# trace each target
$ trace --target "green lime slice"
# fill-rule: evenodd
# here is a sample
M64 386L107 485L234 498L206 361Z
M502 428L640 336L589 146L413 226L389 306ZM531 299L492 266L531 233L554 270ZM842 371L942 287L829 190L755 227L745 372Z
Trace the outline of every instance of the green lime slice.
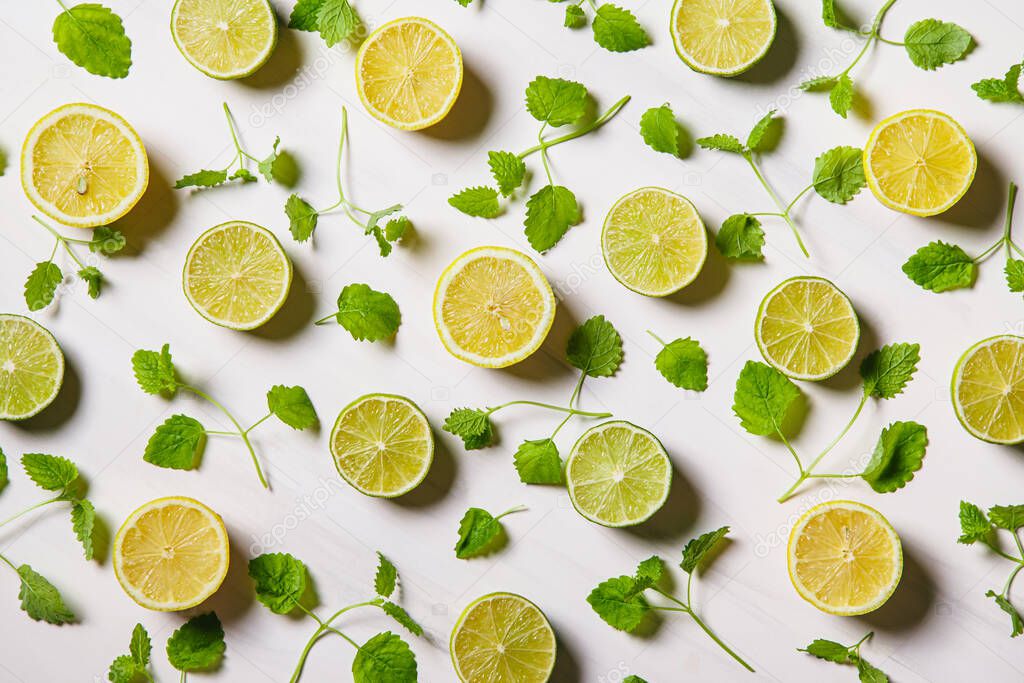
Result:
M62 385L65 365L62 351L51 333L33 320L19 315L0 314L0 420L21 420L34 416L48 406L56 397Z
M1024 337L1012 335L1001 335L984 340L974 345L961 356L954 371L952 382L952 400L957 418L968 432L979 439L1000 444L1018 444L1024 442Z
M277 19L268 0L177 0L172 10L171 31L176 46L188 62L208 76L221 80L241 78L252 74L268 60L277 43Z
M450 650L455 670L461 683L545 683L551 677L556 657L556 640L554 632L542 611L533 603L519 595L500 592L482 596L464 609L453 630L450 640Z

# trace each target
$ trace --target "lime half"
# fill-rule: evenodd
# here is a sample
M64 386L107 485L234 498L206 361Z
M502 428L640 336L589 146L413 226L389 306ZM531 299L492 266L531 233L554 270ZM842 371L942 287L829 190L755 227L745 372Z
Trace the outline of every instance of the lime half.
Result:
M454 627L450 640L450 650L455 670L461 683L544 683L550 679L556 656L556 640L554 632L542 611L527 599L513 593L492 593L478 599L465 608Z
M786 280L766 295L759 308L755 324L755 336L760 351L768 363L791 378L802 380L817 381L833 376L849 363L855 353L860 337L859 321L850 301L835 285L825 279L814 277L797 277Z
M51 333L33 320L19 315L0 314L0 420L21 420L34 416L52 403L61 388L65 366L63 353Z
M584 433L573 446L566 467L568 492L572 503L578 512L588 520L608 527L621 527L639 524L652 516L667 500L672 478L672 465L666 452L659 440L646 430L624 421L611 421L596 426Z
M183 273L183 288L188 301L204 318L218 325L239 330L252 330L265 323L280 309L288 295L292 278L292 266L277 238L267 229L248 222L234 221L213 227L200 235L188 252Z
M251 75L268 60L277 43L277 19L268 0L177 0L172 10L171 29L175 44L187 61L204 74L217 79L234 79Z
M979 439L1000 444L1016 444L1024 442L1024 336L1002 335L981 341L966 351L957 363L952 380L952 400L957 417L968 432Z
M433 459L434 443L432 432L426 417L416 404L404 397L384 394L371 394L359 398L341 411L331 432L330 447L338 471L342 478L361 493L377 497L396 497L409 492L421 483L427 475Z
M602 252L610 272L625 287L641 294L652 296L665 296L675 292L689 284L698 276L707 256L707 236L705 227L693 204L686 198L662 188L648 187L632 192L619 199L607 215L602 232Z
M772 0L675 0L670 19L670 29L677 54L691 68L702 73L721 76L735 76L749 69L765 55L775 38L777 19Z

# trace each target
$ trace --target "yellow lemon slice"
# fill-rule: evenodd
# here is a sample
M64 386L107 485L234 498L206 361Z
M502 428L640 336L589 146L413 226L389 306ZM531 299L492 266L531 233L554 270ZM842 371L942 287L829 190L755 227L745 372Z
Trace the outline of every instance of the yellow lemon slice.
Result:
M457 358L481 367L500 368L520 362L537 350L545 339L554 319L556 303L551 287L535 262L528 256L518 251L502 247L480 247L463 253L444 270L436 286L433 305L435 327L445 348Z
M749 69L765 55L774 40L777 21L775 9L771 0L676 0L670 18L670 29L677 54L691 68L702 73L721 76L735 76Z
M45 115L31 129L24 143L21 158L21 176L24 189L31 202L47 216L66 225L87 228L108 224L126 214L144 194L149 181L149 167L146 152L138 135L123 118L111 111L92 104L78 103L63 106Z
M373 32L361 45L356 58L356 85L361 100L369 113L375 118L393 127L406 130L419 130L438 123L449 113L459 95L463 78L463 64L460 50L450 35L429 20L418 17L407 17L388 22Z
M114 538L113 565L116 577L127 594L140 605L149 609L163 611L178 611L197 606L215 593L225 578L229 563L229 539L222 520L214 511L196 500L185 497L165 497L147 503L136 510L126 519Z
M957 417L967 431L979 439L1000 444L1018 444L1024 442L1024 338L1012 335L1001 335L984 340L969 348L959 360L953 374L952 387L952 400Z
M868 613L881 607L895 591L902 575L903 559L900 539L891 525L876 509L853 501L833 501L816 506L803 515L791 532L788 544L788 566L790 579L798 593L817 608L830 614L848 616Z
M19 315L0 314L0 420L21 420L34 416L48 406L56 397L62 385L65 365L63 353L52 334L33 320Z
M277 43L277 19L268 0L177 0L172 10L171 29L174 42L187 61L204 74L217 79L234 79L251 75L268 60Z
M880 122L871 133L864 150L864 170L869 187L879 201L890 209L918 216L932 216L948 210L966 193L974 178L977 167L977 154L973 143L961 126L949 116L939 111L919 109L901 112Z
M501 592L483 596L465 608L457 621L450 638L450 650L456 674L462 683L546 683L552 674L556 656L556 640L554 632L542 611L527 599L515 594Z

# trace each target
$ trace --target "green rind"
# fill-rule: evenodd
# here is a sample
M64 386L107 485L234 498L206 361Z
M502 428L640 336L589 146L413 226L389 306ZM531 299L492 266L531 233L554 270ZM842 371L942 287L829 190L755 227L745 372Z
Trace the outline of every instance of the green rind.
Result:
M978 342L967 349L960 357L955 365L950 384L951 394L951 401L953 405L955 415L963 428L972 436L982 441L998 445L1016 445L1024 443L1024 434L1020 439L1011 441L1001 441L992 439L975 432L967 423L962 415L957 398L957 384L964 362L973 351L981 346L999 339L1012 339L1024 344L1024 337L1010 334L1003 334L989 337Z

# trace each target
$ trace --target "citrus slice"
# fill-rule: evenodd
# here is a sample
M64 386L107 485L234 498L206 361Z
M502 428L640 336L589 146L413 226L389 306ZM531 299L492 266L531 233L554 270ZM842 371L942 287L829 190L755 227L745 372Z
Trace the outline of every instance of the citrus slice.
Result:
M499 592L483 596L465 608L456 623L450 638L450 651L457 676L462 683L545 683L551 677L556 657L556 640L554 632L542 611L529 600L513 593Z
M802 516L790 534L788 545L788 569L791 582L799 594L818 609L833 615L848 616L863 614L876 610L886 602L895 590L902 576L903 562L901 542L893 527L876 509L853 501L832 501L815 506Z
M30 201L47 216L66 225L86 228L109 224L127 213L144 194L149 181L149 167L146 152L137 133L123 118L111 111L93 104L77 103L62 106L45 115L32 127L23 145L21 160L21 174L23 187Z
M414 402L401 396L382 394L370 394L357 399L341 411L332 430L330 444L335 464L342 478L361 493L376 497L397 497L414 489L424 480L433 461L434 439L427 418Z
M1000 444L1018 444L1024 442L1024 336L1002 335L981 341L966 351L957 363L952 380L952 400L957 417L968 432L979 439Z
M433 303L434 323L441 340L448 351L461 360L483 367L500 368L522 361L538 349L546 338L554 319L556 305L555 298L549 283L535 262L522 252L503 247L480 247L463 253L444 270L436 286Z
M22 420L36 415L50 404L56 397L62 385L65 365L62 351L51 333L33 320L19 315L0 314L0 420Z
M691 68L702 73L721 76L735 76L749 69L765 55L775 38L777 19L772 0L675 0L670 19L670 29L677 54Z
M869 187L879 202L892 209L917 216L932 216L948 210L966 193L974 178L978 162L974 144L960 124L942 112L920 109L901 112L881 121L870 134L864 150L864 170Z
M648 187L639 189L620 198L609 211L602 230L602 250L605 262L613 276L628 289L649 296L665 296L683 288L696 278L704 264L707 254L707 236L705 227L693 204L686 198L662 188Z
M791 378L802 380L817 381L833 376L849 363L855 353L860 338L860 328L858 318L850 300L832 282L816 277L796 277L784 281L765 296L758 311L755 324L756 341L763 356L768 363Z
M378 28L360 46L356 59L356 84L360 99L373 117L393 127L406 130L419 130L438 123L449 113L459 95L463 78L463 63L460 50L450 35L429 20L417 17L395 19Z
M574 444L566 465L567 488L570 499L577 511L588 520L608 527L623 527L642 523L660 509L667 499L672 479L672 466L666 451L658 439L649 432L625 421L609 421L589 429Z
M268 229L243 221L231 221L214 227L203 233L190 248L183 271L183 288L188 301L199 314L214 324L238 330L252 330L265 323L280 309L288 295L292 278L292 265L277 239Z
M251 75L268 60L276 45L277 37L277 20L268 0L177 0L172 10L171 29L175 44L188 62L208 76L218 79L234 79Z
M127 594L138 604L149 609L163 611L185 610L200 604L216 592L227 574L229 563L229 538L220 516L202 503L187 497L165 497L148 502L137 509L123 523L115 538L113 552L113 565L116 577Z

